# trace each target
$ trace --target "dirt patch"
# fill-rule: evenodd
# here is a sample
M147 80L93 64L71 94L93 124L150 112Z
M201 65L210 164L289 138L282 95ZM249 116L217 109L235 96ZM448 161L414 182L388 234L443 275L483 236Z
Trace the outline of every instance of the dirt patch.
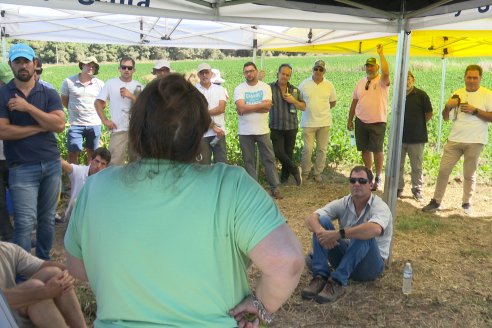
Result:
M420 209L432 198L433 186L427 186L424 191L425 201L420 203L412 199L408 186L398 205L393 246L392 261L382 277L376 281L368 283L350 282L347 294L335 303L320 305L314 302L301 300L300 292L308 283L311 277L309 272L304 272L295 293L276 315L275 323L270 327L492 327L492 209L491 204L492 186L480 183L474 196L474 215L470 217L464 215L461 209L462 183L453 180L449 185L443 204L445 208L436 214L425 214ZM276 202L299 238L305 251L311 248L311 237L304 225L305 216L330 201L341 197L348 193L346 175L327 169L322 184L307 180L300 188L290 184L281 188L283 199ZM95 301L88 287L80 284L77 291L89 323L95 318ZM403 266L406 260L411 260L414 271L414 286L411 296L404 296L401 291ZM54 254L55 258L64 260L62 237L64 226L58 226ZM257 273L251 272L251 279L255 277Z

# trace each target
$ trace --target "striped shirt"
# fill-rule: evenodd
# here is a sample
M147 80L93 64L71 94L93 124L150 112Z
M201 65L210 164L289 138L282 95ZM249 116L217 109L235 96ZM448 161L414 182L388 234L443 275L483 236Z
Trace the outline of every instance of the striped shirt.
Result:
M289 103L283 99L283 96L277 81L269 84L272 90L272 106L269 112L269 125L270 129L281 130L293 130L298 128L298 114L295 106ZM288 83L288 92L292 95L299 101L303 101L302 94L298 88Z

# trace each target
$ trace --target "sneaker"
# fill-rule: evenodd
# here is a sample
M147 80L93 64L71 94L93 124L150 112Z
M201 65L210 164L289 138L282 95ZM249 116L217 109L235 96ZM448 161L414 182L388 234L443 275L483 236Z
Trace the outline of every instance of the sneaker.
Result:
M403 190L404 189L398 189L397 192L397 198L402 198Z
M434 199L431 199L431 200L428 205L427 205L422 208L422 211L426 212L430 212L431 213L436 211L440 209L440 203L436 203L438 202Z
M372 187L371 191L376 191L380 189L381 185L381 180L380 176L376 176L374 181L373 188Z
M412 189L413 198L417 201L421 201L423 198L423 197L419 189Z
M315 299L320 291L322 291L326 284L327 280L327 278L320 276L316 276L310 281L309 285L302 290L301 295L302 299L308 300Z
M465 214L467 215L471 215L473 211L472 212L472 207L470 203L466 203L462 204L462 206L463 209Z
M297 186L300 186L302 183L302 169L301 167L297 167L296 172L295 171L294 176Z
M283 198L280 193L278 189L275 189L271 190L271 196L276 199L281 199Z
M315 299L316 302L322 304L336 301L338 299L345 294L346 288L337 282L333 280L331 278L327 280L326 284L323 289L323 290L318 293Z
M315 174L314 179L316 182L321 183L323 180L321 175L316 175Z

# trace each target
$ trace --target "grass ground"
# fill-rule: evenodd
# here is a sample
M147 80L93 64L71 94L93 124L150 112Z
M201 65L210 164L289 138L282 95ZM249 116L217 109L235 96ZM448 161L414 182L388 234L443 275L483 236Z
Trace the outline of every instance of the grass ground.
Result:
M454 179L449 185L443 204L445 208L436 214L424 214L420 208L432 197L433 185L427 185L424 191L425 202L419 203L411 198L411 192L407 189L398 204L391 264L383 276L375 282L365 283L350 283L347 295L334 304L320 305L314 302L301 300L300 291L310 281L310 273L304 272L297 290L277 314L275 323L270 327L463 327L492 327L492 216L492 209L489 205L492 196L492 186L484 184L478 185L474 196L475 214L469 217L462 214L461 207L462 184ZM348 191L346 178L347 172L341 169L326 168L324 176L324 182L320 184L308 180L300 188L292 184L282 188L283 198L277 204L300 240L305 251L309 251L311 237L304 225L304 217L327 202L344 196ZM84 285L79 285L77 291L88 322L91 323L95 316L96 305L90 289ZM401 291L403 266L406 261L411 261L414 271L414 286L411 296L404 296ZM64 261L62 236L65 226L57 226L56 246L54 252L54 257ZM257 274L254 270L250 274L253 281Z

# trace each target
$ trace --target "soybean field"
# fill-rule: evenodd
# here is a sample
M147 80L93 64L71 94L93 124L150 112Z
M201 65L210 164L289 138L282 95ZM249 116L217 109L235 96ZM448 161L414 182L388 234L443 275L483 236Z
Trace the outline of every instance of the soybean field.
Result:
M261 64L258 58L257 67L266 71L264 81L268 83L276 80L276 70L281 63L289 63L294 67L291 83L297 86L303 80L311 75L312 65L316 59L324 59L327 65L326 78L334 83L337 93L337 104L333 110L333 126L330 133L330 144L327 163L332 167L347 166L362 162L360 156L354 147L350 147L349 136L346 126L349 108L352 100L352 93L357 81L364 76L364 65L367 55L358 56L304 56L282 57L265 57ZM437 151L438 119L442 108L439 108L441 93L442 60L438 58L412 58L409 67L415 77L415 85L428 93L432 102L434 113L432 120L428 123L429 141L424 154L424 171L427 183L433 183L437 175L441 153ZM237 134L237 117L233 97L235 87L244 81L242 70L243 64L252 58L242 58L211 61L207 61L214 68L218 68L226 81L223 85L230 95L226 108L228 157L231 164L241 165L242 161ZM447 59L444 102L450 97L453 91L464 86L463 78L465 67L470 64L480 64L484 70L482 86L492 89L492 79L490 75L492 60L484 58L466 58L454 59ZM59 89L64 78L79 72L78 65L45 65L42 78ZM489 183L492 170L492 146L486 146L481 157L478 173L480 183ZM145 84L151 80L152 62L138 62L136 66L135 79ZM105 80L119 76L118 63L101 63L98 78ZM185 74L196 72L196 68L200 61L180 61L172 62L172 71ZM443 122L441 138L441 151L449 133L451 123ZM302 142L301 132L298 132L294 157L299 161L301 156ZM66 155L66 137L63 133L58 135L60 148L63 155ZM109 132L104 130L102 140L107 147L109 139ZM387 56L393 76L395 57ZM460 163L455 169L453 175L461 175L462 167ZM390 88L390 105L393 92Z

